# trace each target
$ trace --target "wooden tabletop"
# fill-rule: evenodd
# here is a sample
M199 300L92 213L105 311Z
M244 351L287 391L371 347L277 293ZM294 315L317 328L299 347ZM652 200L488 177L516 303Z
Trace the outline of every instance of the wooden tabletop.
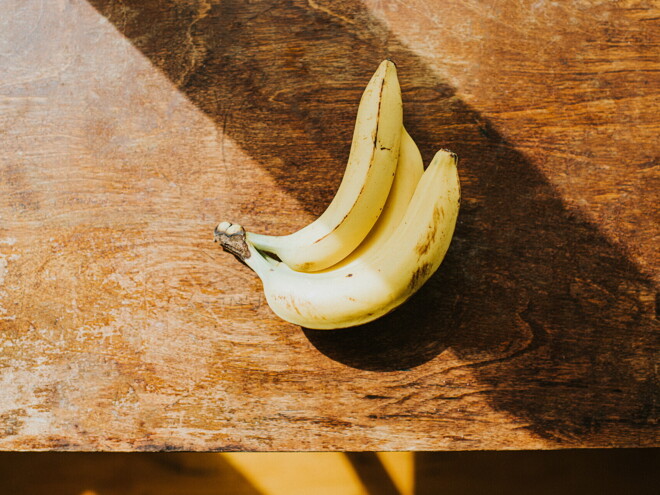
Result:
M11 0L0 5L0 450L436 450L659 446L658 404L659 166L659 11L646 2L419 0L405 2L182 0ZM314 220L331 200L344 172L358 99L373 71L385 56L396 61L403 91L405 124L427 160L441 147L459 154L463 201L457 230L445 262L424 288L399 310L371 324L345 331L312 331L280 321L266 305L258 277L211 241L218 220L238 221L257 233L289 233Z

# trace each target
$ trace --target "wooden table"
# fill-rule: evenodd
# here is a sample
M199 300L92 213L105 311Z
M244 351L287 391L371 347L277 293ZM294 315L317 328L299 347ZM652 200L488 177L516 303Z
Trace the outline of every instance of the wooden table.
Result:
M658 250L659 11L646 2L414 0L408 2L181 0L9 0L0 10L0 450L436 450L659 446L657 293L660 270ZM401 309L378 321L349 331L312 331L282 322L267 308L257 276L212 242L212 229L220 219L239 221L257 232L286 233L304 226L324 210L342 178L359 95L379 62L389 55L399 66L406 125L427 160L442 146L459 153L463 203L456 234L445 262L427 285Z

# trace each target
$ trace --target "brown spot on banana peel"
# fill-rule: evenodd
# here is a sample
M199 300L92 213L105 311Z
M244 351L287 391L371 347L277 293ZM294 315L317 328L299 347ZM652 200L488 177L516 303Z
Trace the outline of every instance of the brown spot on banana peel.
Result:
M306 262L299 266L298 271L304 271L302 272L311 271L311 268L315 265L311 262ZM319 241L315 241L315 243L317 242Z
M302 317L305 316L301 307L309 306L309 304L304 301L297 301L295 296L288 294L286 295L275 295L274 298L279 301L290 311Z
M292 310L299 315L302 316L302 313L298 307L295 301L295 298L290 296L287 300L287 303Z
M300 312L292 298L290 296L282 295L275 295L274 298L275 300L280 301L290 310L300 315Z
M380 116L382 108L382 96L384 88L386 84L386 79L384 76L380 89L378 103L378 109L376 121L376 126L374 134L374 148L377 148L378 134L380 120Z
M415 249L417 253L420 258L428 252L432 245L435 239L437 233L437 229L441 219L444 215L444 211L442 207L435 207L433 213L433 223L424 239L419 243L417 245Z
M408 289L411 291L415 291L430 275L433 267L432 263L424 263L415 270L408 285Z

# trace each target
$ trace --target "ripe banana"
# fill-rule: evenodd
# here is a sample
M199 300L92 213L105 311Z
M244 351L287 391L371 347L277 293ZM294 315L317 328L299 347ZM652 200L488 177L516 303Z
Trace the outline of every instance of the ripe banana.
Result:
M241 258L261 279L269 306L281 318L304 327L318 329L331 329L349 327L369 322L393 310L416 292L437 269L445 255L454 231L460 203L460 186L457 171L457 156L442 149L436 155L418 183L401 219L388 225L379 241L367 243L359 254L346 263L319 273L302 273L262 253L251 243L241 225L224 222L216 227L215 238L229 251Z
M383 243L395 231L404 215L418 183L424 172L423 160L420 152L416 144L405 128L402 127L401 145L394 180L384 207L376 223L364 240L354 251L341 261L331 267L321 271L319 273L329 272L346 265L373 250L375 246Z
M259 250L274 254L294 270L307 272L323 270L337 263L353 251L363 240L375 224L387 199L395 173L399 152L402 123L402 109L401 94L395 66L390 60L382 62L366 87L359 105L351 148L345 174L334 198L323 214L318 219L295 233L282 236L271 236L247 232L247 240Z

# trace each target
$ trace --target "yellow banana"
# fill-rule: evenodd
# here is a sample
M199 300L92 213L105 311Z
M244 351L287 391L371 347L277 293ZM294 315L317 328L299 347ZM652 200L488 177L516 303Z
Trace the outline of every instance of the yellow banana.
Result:
M349 255L341 261L331 267L321 271L320 273L328 272L346 265L371 251L378 245L382 244L395 231L404 215L418 183L424 172L423 160L420 152L416 144L405 128L402 127L402 132L399 158L393 182L384 207L375 225L361 244Z
M399 154L402 119L402 109L401 94L395 66L390 60L382 62L368 84L360 101L348 162L343 179L332 202L318 219L295 233L282 236L272 236L247 232L247 240L260 250L274 254L294 270L310 272L322 270L336 264L352 252L365 238L376 222L384 205L391 187Z

